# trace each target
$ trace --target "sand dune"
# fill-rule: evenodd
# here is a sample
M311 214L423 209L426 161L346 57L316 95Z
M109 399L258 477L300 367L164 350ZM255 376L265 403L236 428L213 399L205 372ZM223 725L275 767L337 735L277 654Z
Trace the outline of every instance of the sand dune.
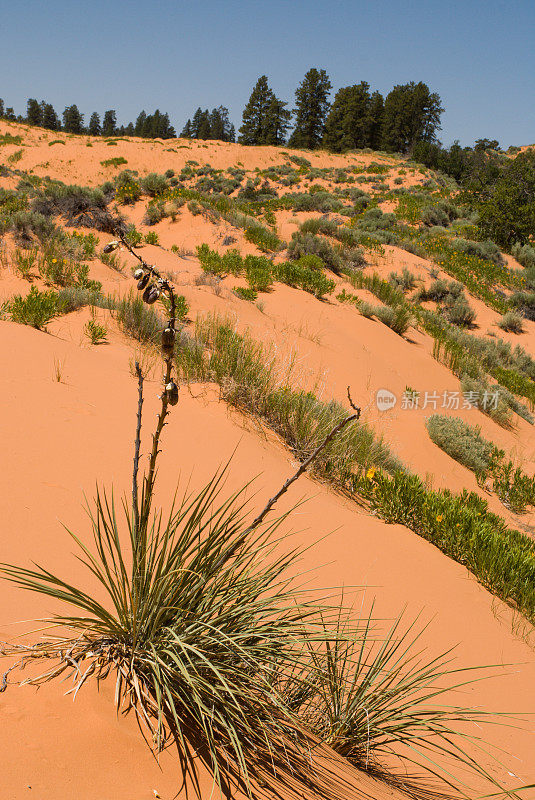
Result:
M1 456L2 562L27 565L33 560L86 585L87 576L72 555L73 546L62 524L88 542L89 526L82 506L84 493L90 498L96 484L114 488L117 498L129 491L137 389L130 367L140 349L123 335L107 311L96 311L109 328L108 343L92 348L82 332L90 311L86 308L52 321L46 333L0 320L0 373L2 377ZM469 572L403 526L386 524L306 476L283 502L282 509L308 497L285 525L299 544L315 543L303 556L302 568L309 571L311 588L334 586L357 587L354 613L365 613L374 600L376 617L390 619L401 613L432 622L422 637L429 655L455 648L454 666L498 665L493 678L472 685L457 702L485 710L519 713L525 718L513 727L488 728L483 735L487 745L501 748L502 767L488 765L494 775L509 786L534 780L535 659L528 624L480 585ZM473 473L450 458L429 440L424 421L433 409L378 411L374 400L377 389L388 388L400 397L406 387L440 393L458 389L458 380L432 357L432 338L413 327L404 338L333 297L323 302L304 292L279 284L262 298L262 310L231 292L240 280L227 278L216 285L196 281L203 273L193 251L203 241L222 252L224 235L231 231L241 252L258 253L239 230L210 222L183 209L175 223L165 220L154 226L162 246L144 246L143 257L167 271L190 306L189 329L197 315L213 312L231 316L238 328L273 347L282 365L297 353L295 385L314 389L323 398L344 401L348 383L365 416L409 468L440 486L477 491L513 526L533 526L533 514L518 517L478 487ZM134 719L114 716L112 681L97 690L86 686L73 704L56 683L39 690L12 687L0 696L2 767L2 797L13 800L34 795L41 800L172 798L182 782L175 754L164 752L158 766L139 735ZM296 467L287 451L274 435L220 402L216 386L184 386L165 430L156 497L165 509L177 484L199 489L234 452L227 479L229 493L257 474L255 503L261 504ZM2 158L22 148L21 169L71 182L97 186L112 174L100 161L122 155L141 174L181 168L189 158L224 169L241 161L247 171L285 161L284 148L249 148L223 143L118 141L115 147L87 137L68 136L1 122L0 132L21 133L23 144L2 147ZM454 412L519 459L531 475L535 468L535 429L520 418L513 429L504 429L475 409ZM9 639L32 624L14 625L17 621L38 619L51 612L40 597L0 582L0 639ZM430 263L389 245L365 270L385 276L406 266L427 284ZM91 262L91 276L101 281L105 292L123 295L131 290L130 269L135 260L123 250L124 273L116 273L97 261ZM8 257L0 272L0 301L29 288L8 263L14 243L8 235L3 242ZM151 381L147 381L144 426L145 453L160 388L157 360ZM305 154L315 166L329 166L389 159L372 153L349 156ZM366 777L352 775L353 795L382 799L398 795ZM480 336L495 325L499 315L471 296ZM277 232L286 240L306 216L277 212ZM533 352L535 324L528 321L522 335L499 334ZM144 233L146 198L123 212ZM202 776L205 797L210 797L210 778ZM339 277L337 290L356 291ZM423 175L407 175L407 183L423 180ZM169 250L174 243L183 247L181 256ZM13 177L0 179L3 187L13 186Z

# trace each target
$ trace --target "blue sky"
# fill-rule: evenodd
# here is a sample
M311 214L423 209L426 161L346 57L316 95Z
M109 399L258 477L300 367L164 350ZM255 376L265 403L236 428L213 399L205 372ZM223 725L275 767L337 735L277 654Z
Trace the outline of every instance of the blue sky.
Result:
M293 103L294 91L308 68L325 68L335 89L364 80L385 94L394 84L422 80L441 96L445 110L440 138L448 146L455 138L467 145L482 137L498 139L502 147L535 142L535 0L482 1L394 0L307 0L229 0L200 2L176 0L94 0L84 3L62 0L26 0L23 6L2 0L0 30L1 53L0 96L19 113L25 113L26 98L47 99L61 115L65 106L76 102L88 121L90 112L116 108L119 124L132 120L141 109L167 111L178 131L199 105L205 108L225 104L238 128L243 107L257 78L264 73L278 96Z

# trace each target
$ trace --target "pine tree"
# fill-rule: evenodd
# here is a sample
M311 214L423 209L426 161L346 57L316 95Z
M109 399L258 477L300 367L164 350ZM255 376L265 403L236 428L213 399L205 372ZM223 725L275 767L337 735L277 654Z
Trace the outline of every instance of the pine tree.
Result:
M160 122L160 132L159 134L160 138L165 139L177 138L175 128L170 124L170 120L167 112L161 115Z
M342 88L337 92L325 124L324 145L335 152L341 152L351 149L370 147L371 111L371 100L369 92L369 85L366 81L359 84Z
M332 86L325 70L318 70L312 67L306 74L295 94L296 101L295 116L295 127L288 144L292 147L312 149L319 147L325 132L325 122L329 107L328 97Z
M116 113L114 109L105 111L102 123L102 136L109 137L113 137L116 133L117 124L116 117Z
M235 126L231 123L229 127L228 140L231 144L236 142L236 137Z
M242 125L239 130L240 135L237 140L244 145L259 145L267 143L267 124L269 121L269 111L270 105L275 97L273 91L269 88L267 76L263 75L258 80L251 94L248 102L243 112L242 121Z
M228 109L221 105L219 107L212 109L212 110L209 116L210 130L210 139L222 141L229 141L230 122Z
M52 130L60 130L61 128L60 122L58 117L52 105L43 101L41 102L42 114L42 126L47 129Z
M208 110L203 111L199 106L194 115L191 124L191 134L192 138L205 140L210 138L210 116Z
M12 121L16 121L16 116L14 112L14 108L12 107L7 107L5 110L4 118L7 120Z
M145 110L141 111L136 120L135 127L135 136L141 137L145 137L145 128L147 117Z
M131 122L126 126L125 131L125 135L129 136L133 136L135 135L135 131L134 124Z
M36 99L30 98L27 102L27 115L26 120L28 124L38 126L42 126L42 109L40 105Z
M81 134L83 131L83 116L80 112L75 104L65 108L63 114L63 127L66 132L76 134Z
M3 118L5 113L4 103L3 99L0 98L0 118Z
M190 119L188 119L180 135L180 138L188 138L188 139L192 138L192 124Z
M287 103L280 100L273 94L268 106L265 121L265 130L264 139L266 144L275 145L283 145L286 141L287 132L290 126L291 112L286 109Z
M431 92L426 84L412 82L402 85L396 85L387 96L385 101L383 122L382 145L385 150L407 153L420 141L434 142L436 139L435 132L440 129L440 117L443 109L439 95Z
M380 149L381 145L383 123L384 111L384 99L380 92L376 91L371 95L370 102L369 115L370 119L369 130L369 142L368 147L376 150Z
M102 128L101 127L99 114L97 112L93 112L90 118L88 129L89 134L93 136L100 136L102 132Z

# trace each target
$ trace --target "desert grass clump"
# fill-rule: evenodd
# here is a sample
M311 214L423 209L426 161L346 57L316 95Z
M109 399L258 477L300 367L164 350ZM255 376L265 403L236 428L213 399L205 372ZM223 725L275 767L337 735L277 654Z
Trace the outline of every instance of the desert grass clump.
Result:
M416 279L414 275L407 267L403 267L402 272L400 273L391 272L388 279L391 284L405 293L413 290L416 285Z
M210 315L196 320L195 340L206 355L192 363L188 353L185 357L185 375L189 380L212 381L220 385L222 398L228 403L261 419L279 434L300 461L306 460L330 430L340 422L344 413L343 407L336 402L323 403L310 392L295 390L289 385L292 369L291 363L287 368L277 366L274 350L257 342L248 334L239 334L230 320ZM375 465L388 471L403 469L403 465L382 439L365 423L359 422L339 434L314 461L312 468L319 477L339 480L343 484L354 470L358 472ZM182 350L177 353L178 372L182 374Z
M23 278L30 281L34 276L32 273L37 264L39 254L39 250L36 248L30 249L25 251L18 248L14 251L12 262L16 272Z

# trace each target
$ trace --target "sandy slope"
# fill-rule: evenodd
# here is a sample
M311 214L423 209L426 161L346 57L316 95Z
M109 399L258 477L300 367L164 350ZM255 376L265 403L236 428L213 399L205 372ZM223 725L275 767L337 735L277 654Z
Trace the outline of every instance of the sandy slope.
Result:
M60 571L77 581L84 575L71 554L73 548L60 523L64 523L87 541L88 527L81 505L84 490L91 496L96 476L106 487L113 483L116 493L128 491L136 384L128 371L129 347L119 341L94 349L7 323L2 323L1 373L3 377L2 452L4 542L2 560L25 564L31 559ZM375 595L377 617L393 617L405 608L408 620L421 611L423 621L433 620L424 637L430 654L458 645L454 663L464 666L479 664L513 664L497 676L474 687L460 701L490 710L535 711L531 701L535 664L532 650L510 632L511 612L492 598L464 569L401 526L386 526L306 478L287 501L293 503L303 495L311 498L293 517L292 528L300 531L297 540L307 544L332 531L331 535L307 553L302 568L313 567L311 586L340 585L366 587L356 596L356 606L366 609ZM106 685L97 699L93 691L82 692L73 707L58 685L39 691L13 688L0 697L0 708L9 721L0 734L8 771L4 775L5 797L24 798L28 783L38 789L40 798L149 797L153 787L167 798L179 777L171 755L164 756L160 775L137 737L133 720L116 720L111 705L111 688ZM263 439L249 423L217 401L217 392L199 389L196 397L184 391L165 434L165 449L160 468L159 497L166 503L177 481L190 478L192 488L199 487L238 446L228 476L229 492L258 472L259 504L293 469L287 454L271 437ZM505 747L507 768L524 780L533 775L533 724L521 724L518 730L485 731L485 740ZM38 598L1 583L2 637L13 636L12 621L32 619L49 611ZM145 427L150 425L158 385L148 383ZM53 358L63 361L65 382L58 383L53 376Z
M0 511L4 533L1 561L26 565L31 559L63 572L74 580L85 580L61 522L87 539L89 531L82 505L84 492L91 498L96 480L120 493L129 489L136 388L129 367L136 351L104 312L97 312L110 325L109 344L91 348L82 332L90 312L86 309L54 321L46 334L0 320L0 373L2 382ZM344 399L347 384L364 407L365 418L376 427L403 461L421 475L431 474L436 485L479 490L472 473L449 458L427 438L424 419L433 409L378 411L374 404L375 390L386 387L400 396L407 385L420 391L457 391L458 381L431 357L431 339L413 328L404 339L333 298L325 302L281 284L261 298L263 310L234 296L231 288L239 282L228 278L219 285L197 284L202 272L191 252L203 241L223 251L222 241L230 231L242 252L257 252L235 228L213 224L183 208L175 224L165 220L155 227L163 247L145 246L143 256L168 271L190 305L190 317L211 311L231 315L238 326L271 345L283 365L297 352L294 385L313 386L322 397ZM303 563L313 587L340 585L364 588L356 594L356 609L365 611L376 596L375 615L392 618L406 608L407 620L419 613L433 623L423 636L430 656L456 645L455 665L506 664L492 680L481 682L455 701L489 710L534 713L535 655L519 634L530 634L509 609L486 592L465 569L401 526L389 526L306 478L287 501L308 497L287 526L299 531L296 540L307 544L331 533L306 553ZM133 720L114 717L111 686L84 690L73 705L58 684L39 691L13 688L0 696L2 767L2 797L11 800L32 796L45 800L142 800L158 793L167 800L179 786L180 776L172 753L163 754L160 770L141 741ZM285 449L270 435L219 402L216 388L181 389L181 399L167 426L157 494L165 506L179 479L199 488L237 448L228 477L229 492L257 473L258 504L295 468ZM0 158L24 150L18 167L72 182L97 185L111 174L99 162L122 154L141 173L181 168L189 158L221 168L241 162L250 170L286 160L281 148L251 148L213 143L119 141L116 147L81 137L68 137L1 123L0 131L22 134L25 146L3 146ZM535 779L534 722L529 717L516 728L485 730L484 741L503 747L505 768L495 773L512 784ZM450 411L482 427L483 434L520 458L530 473L535 467L535 430L520 419L514 430L506 431L476 410ZM13 638L13 622L41 617L50 611L39 598L0 583L0 638ZM395 248L386 248L386 254L366 269L385 275L405 265L428 282L430 263ZM132 287L127 275L133 260L123 252L124 276L92 261L91 272L109 292L126 293ZM0 267L0 300L29 288L8 266ZM306 153L314 165L323 166L379 160L378 154L347 157ZM144 429L146 438L156 409L157 367L154 382L147 384ZM495 324L497 315L472 297L481 335ZM278 233L287 239L306 215L277 214ZM531 515L513 517L495 497L488 497L490 507L518 526L531 525ZM529 322L522 336L498 334L533 351L535 325ZM359 778L361 788L380 800L392 794ZM144 201L126 211L143 232ZM173 243L183 247L182 257L170 252ZM406 175L407 182L424 179L422 175ZM14 185L13 178L3 178L0 186ZM66 144L49 144L57 137Z

